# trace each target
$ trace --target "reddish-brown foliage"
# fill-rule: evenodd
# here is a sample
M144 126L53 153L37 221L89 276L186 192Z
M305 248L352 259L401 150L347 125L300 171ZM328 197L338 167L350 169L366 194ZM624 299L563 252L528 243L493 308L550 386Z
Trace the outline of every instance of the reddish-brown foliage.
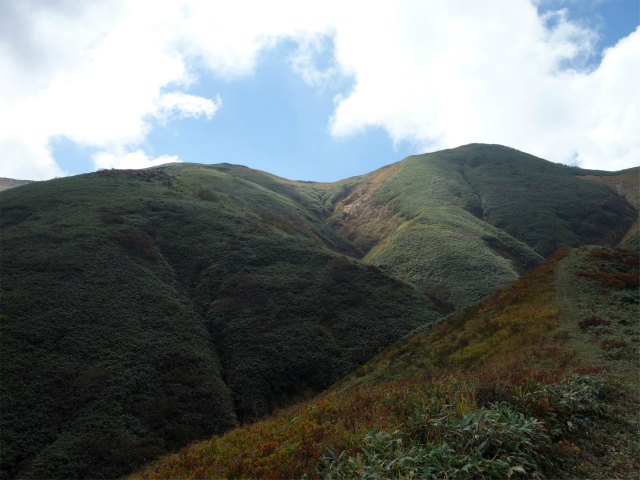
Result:
M586 318L578 323L581 330L585 330L590 327L598 326L603 325L607 326L611 325L611 321L603 319L599 317L593 316L595 317Z
M621 289L626 287L626 283L615 276L608 273L599 271L595 272L586 272L580 271L575 273L577 274L591 280L595 280L606 286L617 288Z

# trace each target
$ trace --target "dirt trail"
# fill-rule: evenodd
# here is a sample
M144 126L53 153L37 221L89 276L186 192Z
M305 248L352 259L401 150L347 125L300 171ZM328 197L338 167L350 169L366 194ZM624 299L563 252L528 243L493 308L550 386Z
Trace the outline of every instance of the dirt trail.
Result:
M559 310L559 318L560 328L566 333L567 337L568 346L576 352L583 362L595 366L602 365L602 361L598 345L585 342L577 323L582 319L581 309L578 303L574 292L573 277L567 268L567 263L569 255L556 263L554 271L554 285L557 303Z
M579 321L589 316L591 309L579 303L575 290L575 277L567 267L568 260L572 258L570 254L557 262L554 271L554 288L559 311L559 324L561 330L565 332L568 347L574 350L583 364L598 367L607 366L614 373L625 379L627 384L638 391L639 387L638 373L628 361L617 361L606 359L603 355L599 344L589 341L588 335L582 332L578 325Z

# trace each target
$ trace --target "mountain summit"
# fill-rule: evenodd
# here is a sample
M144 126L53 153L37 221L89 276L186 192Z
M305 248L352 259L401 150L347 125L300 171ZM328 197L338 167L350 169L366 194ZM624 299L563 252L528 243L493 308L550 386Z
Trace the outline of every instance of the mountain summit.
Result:
M333 183L291 181L238 165L170 164L146 170L110 170L24 185L0 193L2 333L2 475L6 477L118 477L164 453L263 416L277 408L321 392L419 325L427 328L443 315L477 301L510 283L562 246L637 244L637 207L632 204L634 172L597 172L559 165L499 145L471 145L409 158L371 173Z

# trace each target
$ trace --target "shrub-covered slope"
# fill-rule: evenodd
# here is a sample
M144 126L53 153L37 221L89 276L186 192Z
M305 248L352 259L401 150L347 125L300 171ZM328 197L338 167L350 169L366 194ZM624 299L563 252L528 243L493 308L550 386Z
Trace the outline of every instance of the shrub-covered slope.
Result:
M512 149L496 145L473 144L450 150L409 157L399 163L372 173L343 200L337 203L329 223L366 253L365 260L419 285L459 307L481 299L518 278L521 274L564 245L578 246L587 243L616 246L637 218L637 210L614 191L590 178L606 178L607 172L594 172L552 163Z
M637 370L639 333L638 306L638 253L592 247L573 250L567 246L518 281L487 299L448 316L438 327L420 327L316 399L278 412L268 419L188 447L153 464L130 478L136 479L177 478L443 478L469 479L488 478L636 478L640 471L639 454L637 387L626 382L625 371ZM598 320L584 315L603 315Z
M566 247L530 272L492 297L448 316L436 327L419 327L344 379L337 385L345 385L375 382L434 370L482 368L486 363L511 367L532 362L542 367L576 362L575 353L563 347L568 341L571 348L578 346L579 359L591 366L604 366L631 381L640 367L640 320L637 315L640 302L638 271L638 252L602 247L584 246L577 249ZM595 316L601 321L579 323ZM583 349L592 344L600 345L595 349ZM592 329L590 324L606 326Z
M117 476L162 453L264 415L276 408L318 393L412 329L487 296L537 264L558 245L593 242L615 245L637 216L637 210L611 188L585 176L604 177L609 174L561 166L500 146L471 145L457 149L409 158L371 173L331 184L292 181L237 165L171 164L144 171L110 171L26 185L0 194L0 231L2 235L1 282L2 475L9 477L62 477Z
M254 183L216 170L188 165L171 165L150 171L108 171L22 186L2 193L1 335L2 476L9 478L75 478L120 476L145 461L199 438L223 432L241 421L264 415L273 408L322 390L414 327L438 317L430 299L414 287L327 248L347 252L356 250L290 199Z
M637 215L635 200L640 183L634 176L637 169L620 172L597 172L555 164L509 148L496 145L472 144L455 149L411 157L368 174L330 184L291 181L238 165L220 164L207 167L227 174L238 182L249 181L293 202L304 218L287 218L298 230L335 250L364 260L417 285L452 308L458 308L484 298L517 278L563 245L579 246L586 243L633 246L639 236L630 228Z
M586 175L578 177L600 182L612 189L633 206L636 210L640 210L640 167L636 167L618 172L612 172L607 175ZM640 228L638 216L636 220L620 242L620 247L637 251L640 250Z

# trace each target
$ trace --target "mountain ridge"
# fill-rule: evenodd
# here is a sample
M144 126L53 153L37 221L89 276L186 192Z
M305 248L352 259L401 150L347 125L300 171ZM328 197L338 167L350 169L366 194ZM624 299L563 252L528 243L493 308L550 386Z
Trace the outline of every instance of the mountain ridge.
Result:
M637 217L637 209L599 181L574 178L583 170L553 164L505 147L471 145L462 149L415 156L367 174L332 183L291 181L239 165L175 163L143 170L110 170L27 185L1 193L2 275L2 427L8 448L3 448L2 475L8 477L54 477L119 476L170 450L261 417L278 408L319 393L417 326L430 324L451 311L468 306L507 285L541 261L548 250L565 241L576 246L592 240L614 247Z

